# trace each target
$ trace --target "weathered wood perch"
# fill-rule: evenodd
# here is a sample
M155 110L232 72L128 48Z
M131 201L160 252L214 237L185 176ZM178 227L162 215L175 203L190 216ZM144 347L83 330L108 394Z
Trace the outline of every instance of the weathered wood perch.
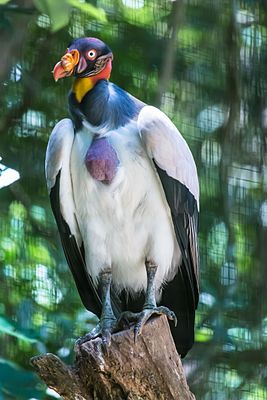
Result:
M49 387L53 389L65 400L183 400L191 400L196 399L188 387L180 358L176 350L170 331L168 322L165 316L152 318L144 327L142 333L135 344L133 337L133 328L112 335L112 341L107 353L103 352L101 339L97 338L80 346L76 353L76 359L73 366L66 366L55 354L49 354L33 357L30 361L41 378Z

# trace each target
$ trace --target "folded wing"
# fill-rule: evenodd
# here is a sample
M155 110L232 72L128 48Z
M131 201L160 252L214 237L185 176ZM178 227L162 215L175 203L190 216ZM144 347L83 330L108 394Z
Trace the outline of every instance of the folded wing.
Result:
M63 119L55 126L50 137L46 153L45 168L47 184L50 196L51 205L57 224L63 248L67 261L72 273L78 290L83 303L86 308L99 316L101 312L101 303L98 291L94 285L90 276L86 271L83 247L83 243L76 217L72 188L70 165L70 159L72 147L75 135L73 125L71 119Z
M161 303L175 311L178 318L178 327L171 329L180 354L185 355L192 345L194 340L194 320L199 294L199 260L197 239L199 200L199 187L196 166L190 150L185 140L167 116L155 107L147 106L141 110L138 120L138 125L141 137L148 154L154 164L156 172L160 180L170 209L176 237L182 256L182 261L173 280L163 288Z

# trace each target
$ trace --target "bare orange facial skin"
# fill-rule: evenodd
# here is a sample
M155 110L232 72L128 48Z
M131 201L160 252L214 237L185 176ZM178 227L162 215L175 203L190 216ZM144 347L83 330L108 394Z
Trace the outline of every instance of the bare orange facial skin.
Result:
M80 58L78 50L74 49L69 52L67 50L67 52L55 66L52 72L54 77L54 80L57 81L62 78L69 76L71 76L75 67L78 63Z

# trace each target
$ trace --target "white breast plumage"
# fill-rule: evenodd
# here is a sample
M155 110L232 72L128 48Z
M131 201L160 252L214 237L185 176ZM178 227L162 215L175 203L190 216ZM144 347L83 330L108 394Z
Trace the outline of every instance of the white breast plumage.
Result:
M86 128L76 133L71 154L71 173L77 222L84 241L86 265L91 276L96 281L100 270L109 265L112 266L113 281L119 289L127 288L129 290L138 291L145 288L147 280L144 265L146 259L153 259L159 266L157 273L158 288L166 278L171 269L179 264L180 252L176 241L172 222L168 206L159 180L155 173L154 167L142 145L136 122L132 123L106 134L117 153L120 163L116 176L110 184L106 185L93 178L87 171L84 160L87 151L92 141L92 135Z

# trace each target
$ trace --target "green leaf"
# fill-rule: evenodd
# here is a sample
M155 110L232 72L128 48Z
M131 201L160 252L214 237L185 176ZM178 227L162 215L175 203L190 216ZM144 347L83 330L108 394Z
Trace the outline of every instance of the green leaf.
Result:
M76 0L34 0L34 3L37 9L42 13L48 15L51 21L51 29L54 33L59 30L68 24L70 19L71 8L74 7L82 12L87 13L90 17L102 22L106 22L107 21L104 9L94 7L93 5Z
M54 33L55 32L59 30L68 24L70 18L70 14L71 8L67 1L68 0L34 0L34 3L36 7L40 12L49 16L51 21L51 29Z
M26 341L29 343L34 343L38 342L38 340L30 337L25 334L24 333L17 330L17 328L3 317L0 317L0 333L2 333L10 335L22 340Z
M24 370L14 363L0 357L0 390L2 389L6 395L8 394L15 398L19 400L33 398L44 398L45 392L45 385L40 385L39 381L35 374L32 372Z
M5 263L8 263L13 261L16 259L16 255L18 250L18 246L17 245L13 240L8 237L2 237L0 243L0 248L4 251Z
M9 209L9 213L11 217L21 220L25 220L27 216L27 211L23 204L21 202L17 201L14 201L10 204Z
M0 5L2 5L6 4L11 0L0 0Z
M49 252L49 251L45 245L39 242L34 242L36 243L29 243L28 248L27 246L29 259L34 263L38 264L38 263L50 266L55 264L55 263Z
M142 27L146 27L150 25L156 24L159 20L163 21L168 13L168 7L161 7L159 14L158 13L156 18L155 13L151 12L151 8L150 3L146 2L148 4L145 4L138 8L134 7L135 8L125 6L124 8L123 6L123 19L128 22L132 24L134 23L136 25ZM164 26L166 30L166 23L163 27L162 31L164 31ZM138 1L133 4L138 5Z
M267 392L266 388L263 387L258 384L252 384L247 388L247 392L244 391L244 395L242 398L242 400L249 400L262 399L266 399L267 393ZM244 389L246 390L246 386Z
M200 327L200 328L196 330L195 337L195 341L198 342L207 342L211 340L212 340L213 336L213 330L207 327Z
M78 0L67 0L68 4L73 7L78 9L83 12L88 14L92 18L96 19L101 22L105 22L107 21L105 12L102 8L98 8L88 3L82 2Z

